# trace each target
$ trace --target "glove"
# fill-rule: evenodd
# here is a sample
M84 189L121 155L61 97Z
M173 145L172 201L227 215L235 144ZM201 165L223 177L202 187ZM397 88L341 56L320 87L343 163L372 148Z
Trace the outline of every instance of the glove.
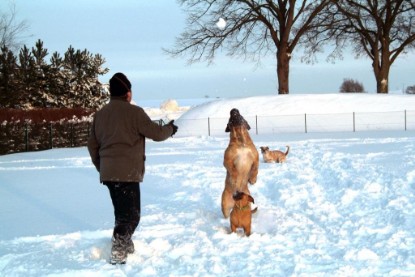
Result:
M177 132L178 128L179 127L174 124L174 120L172 120L166 125L170 125L172 127L173 131L171 135L172 136Z

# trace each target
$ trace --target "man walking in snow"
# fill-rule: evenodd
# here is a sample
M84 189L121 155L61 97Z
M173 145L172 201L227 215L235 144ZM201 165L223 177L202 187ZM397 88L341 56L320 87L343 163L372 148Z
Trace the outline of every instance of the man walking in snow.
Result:
M111 264L125 263L127 254L134 252L134 245L132 241L132 236L140 221L140 190L139 183L143 181L145 166L145 138L149 138L155 141L163 141L176 133L178 128L172 121L166 125L160 126L152 121L142 108L135 105L130 104L132 98L131 83L123 73L117 73L109 80L110 102L94 115L92 128L88 143L88 150L93 163L100 174L100 182L108 187L114 208L115 226L113 231L111 255Z

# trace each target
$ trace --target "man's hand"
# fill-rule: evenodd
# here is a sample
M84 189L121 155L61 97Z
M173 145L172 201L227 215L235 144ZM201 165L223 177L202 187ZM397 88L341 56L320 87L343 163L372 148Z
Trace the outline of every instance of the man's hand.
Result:
M177 132L178 128L179 127L174 124L174 120L172 120L167 124L170 125L173 129L173 131L171 135L172 136Z

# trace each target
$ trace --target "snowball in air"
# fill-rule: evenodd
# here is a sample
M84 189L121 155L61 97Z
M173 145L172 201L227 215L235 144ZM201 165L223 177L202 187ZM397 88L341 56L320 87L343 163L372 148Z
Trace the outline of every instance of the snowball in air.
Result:
M222 30L226 27L226 21L222 18L220 18L216 24L217 27Z

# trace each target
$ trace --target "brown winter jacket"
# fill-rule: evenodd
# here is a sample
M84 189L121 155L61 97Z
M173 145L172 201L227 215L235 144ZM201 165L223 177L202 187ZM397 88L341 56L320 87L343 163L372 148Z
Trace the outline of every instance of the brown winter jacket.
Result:
M112 97L109 103L96 113L94 117L91 133L88 142L88 150L93 163L100 174L100 181L125 182L142 182L144 176L145 166L145 138L149 138L155 141L164 141L172 135L173 129L171 125L160 126L152 121L142 108L131 104L123 98L117 97Z

